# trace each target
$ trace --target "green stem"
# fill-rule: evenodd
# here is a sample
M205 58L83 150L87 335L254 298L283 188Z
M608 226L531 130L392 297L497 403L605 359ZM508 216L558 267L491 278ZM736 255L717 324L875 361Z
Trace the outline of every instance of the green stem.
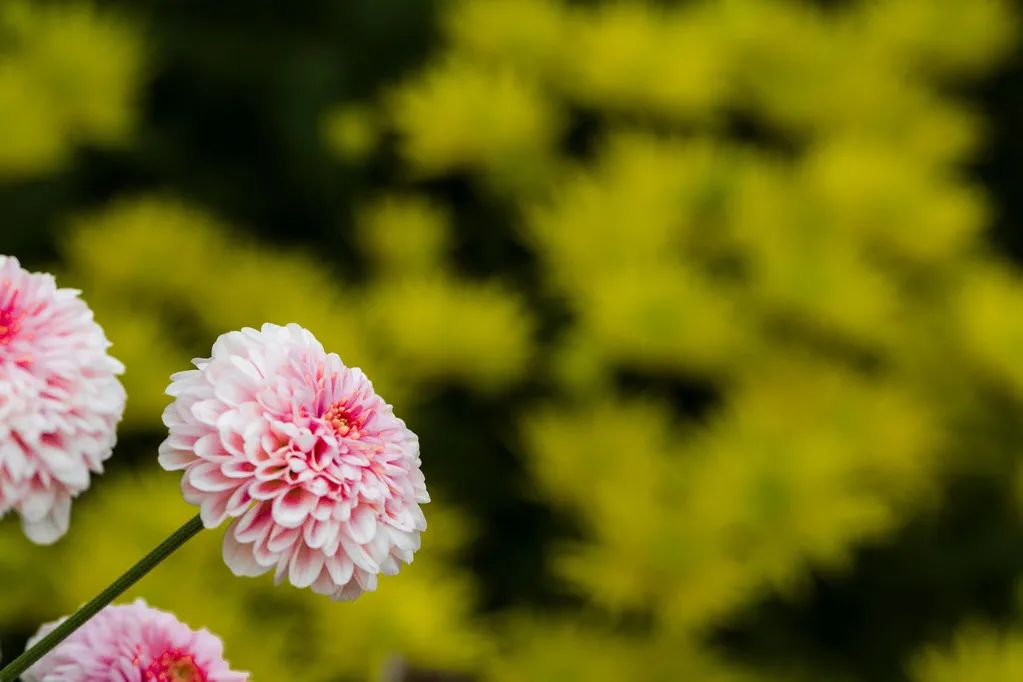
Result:
M114 600L195 535L204 527L198 514L187 522L117 579L112 584L70 616L53 630L0 671L0 682L15 682L23 672Z

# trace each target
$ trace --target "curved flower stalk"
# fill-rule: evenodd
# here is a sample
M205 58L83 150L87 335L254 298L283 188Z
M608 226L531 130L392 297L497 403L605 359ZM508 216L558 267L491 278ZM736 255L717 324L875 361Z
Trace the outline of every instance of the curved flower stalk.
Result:
M205 629L193 630L169 613L150 607L141 599L129 605L109 606L51 651L24 674L23 682L108 682L115 680L138 682L247 682L248 674L231 670L223 655L223 645L219 638ZM43 626L29 642L30 647L58 626L60 621Z
M24 532L34 543L49 544L63 536L68 529L71 499L89 487L91 473L101 473L116 441L116 429L125 408L125 392L117 377L125 368L106 352L110 345L92 313L74 289L58 288L52 275L25 271L14 257L0 256L0 518L13 509L20 515Z
M374 391L371 383L359 369L346 367L335 353L327 354L312 334L295 323L283 327L267 323L259 330L248 328L221 336L213 347L211 358L195 360L196 369L176 374L167 392L176 398L163 415L171 433L160 449L160 464L168 470L184 470L182 488L186 501L199 506L204 524L213 528L228 518L235 518L224 538L224 559L236 576L255 576L274 569L276 579L345 601L376 588L378 574L394 575L402 562L411 562L427 524L419 505L429 500L420 466L418 439Z

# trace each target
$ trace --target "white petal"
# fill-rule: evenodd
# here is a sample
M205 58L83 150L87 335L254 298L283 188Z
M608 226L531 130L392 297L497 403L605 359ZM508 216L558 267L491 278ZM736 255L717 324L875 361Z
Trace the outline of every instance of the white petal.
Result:
M342 585L351 580L354 570L354 563L345 554L341 554L333 556L328 556L325 561L325 565L329 573L332 580L338 585Z
M69 526L70 502L70 497L59 497L43 518L33 521L22 518L22 527L27 537L35 543L45 545L51 544L66 534Z
M372 540L376 532L377 525L376 520L376 514L370 507L361 507L355 510L351 518L344 525L350 537L358 544L364 544Z
M242 544L235 538L234 529L237 524L237 520L225 533L222 549L223 559L234 575L238 576L253 577L261 575L269 569L260 565L254 557L251 545Z
M341 543L345 553L354 562L356 566L371 572L378 572L379 568L365 548L349 539L346 535L341 534Z
M292 556L289 565L289 580L295 586L301 588L309 587L315 581L323 567L324 558L323 554L304 545L300 544Z
M274 499L272 509L275 522L286 528L297 528L305 521L317 501L316 497L301 487L295 487Z

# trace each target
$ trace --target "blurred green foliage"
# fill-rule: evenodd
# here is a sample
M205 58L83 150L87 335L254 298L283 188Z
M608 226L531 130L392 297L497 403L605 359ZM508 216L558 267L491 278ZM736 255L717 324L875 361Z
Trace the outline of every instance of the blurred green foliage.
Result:
M34 4L26 0L11 0L0 7L0 128L4 133L4 142L0 149L0 180L54 170L69 157L74 146L81 143L112 144L123 142L130 133L136 113L135 102L142 71L141 36L124 22L109 16L99 16L95 9L85 4L52 7Z
M19 143L0 150L0 207L10 207L1 244L81 288L125 364L129 400L119 457L74 508L71 536L54 548L32 548L11 523L0 526L0 628L12 643L85 598L188 515L171 476L158 472L153 455L167 378L224 331L265 321L302 323L350 364L361 366L422 438L426 474L440 500L426 510L431 525L415 564L351 606L229 575L221 563L215 532L194 542L134 590L151 603L222 634L231 660L260 679L373 679L397 656L412 664L497 680L1018 680L1021 620L1009 584L1022 572L1023 278L986 238L998 208L970 168L983 154L987 120L970 93L1018 48L1017 11L1002 0L862 0L826 7L788 0L726 0L680 3L459 0L415 8L397 0L335 8L311 3L278 27L271 9L257 3L239 20L158 3L129 8L17 1L0 7L0 115ZM827 612L820 630L799 614Z

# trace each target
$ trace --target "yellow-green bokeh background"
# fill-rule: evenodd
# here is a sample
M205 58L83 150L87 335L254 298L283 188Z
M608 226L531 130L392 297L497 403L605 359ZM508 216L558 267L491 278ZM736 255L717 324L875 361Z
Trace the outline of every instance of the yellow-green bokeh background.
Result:
M1023 573L1023 279L1018 262L1019 93L1023 10L1007 0L727 0L692 2L489 0L270 3L0 1L0 249L82 291L127 368L128 408L109 470L73 505L71 533L53 547L32 547L11 517L0 523L0 640L9 656L39 624L74 609L191 513L155 459L168 376L207 351L218 333L267 321L303 323L349 364L362 367L422 438L430 528L413 565L352 605L264 581L233 578L221 562L216 531L194 540L131 592L223 637L229 659L257 681L415 679L416 671L502 682L539 680L1013 682L1023 679L1023 619L1015 585Z

